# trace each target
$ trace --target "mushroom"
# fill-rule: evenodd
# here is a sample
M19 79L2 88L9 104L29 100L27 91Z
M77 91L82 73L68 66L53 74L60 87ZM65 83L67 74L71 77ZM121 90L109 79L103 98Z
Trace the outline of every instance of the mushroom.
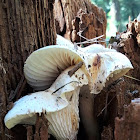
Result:
M99 44L93 44L87 47L83 48L79 47L77 51L84 55L87 60L86 66L88 67L89 79L89 84L88 86L86 85L81 88L80 93L80 105L79 103L80 111L80 119L87 135L86 138L89 139L98 139L97 128L94 113L94 108L93 110L94 105L93 94L89 94L92 93L96 94L100 93L103 88L106 87L114 81L118 79L128 72L129 70L133 68L128 58L122 54L113 49L106 48L103 46ZM64 42L71 46L72 43L61 37L60 39L57 35L57 40L59 40L56 44L63 45L60 43ZM74 49L74 44L73 47Z
M121 53L120 53L115 50L102 47L104 46L98 45L91 45L91 47L90 45L88 50L88 46L86 49L85 47L85 50L88 60L87 59L88 65L88 70L91 77L91 81L90 87L91 93L97 94L101 92L102 89L106 86L107 86L124 75L131 69L133 69L133 67L131 63L127 57ZM84 52L84 49L83 50Z
M83 51L86 53L88 60L88 70L90 74L91 77L89 85L90 85L90 89L90 91L88 86L86 86L82 87L80 93L80 106L79 104L80 110L80 119L84 127L84 131L86 134L86 138L89 139L98 139L98 133L97 126L94 114L94 104L93 95L88 93L90 92L96 94L100 93L103 88L106 87L114 81L118 79L128 72L129 70L133 68L128 58L122 54L112 49L105 48L102 46L98 44L93 44L95 45L91 45L85 48L82 48L81 51Z
M49 133L53 135L58 139L74 139L78 131L79 125L79 111L78 107L79 103L79 95L80 87L88 84L87 76L85 68L84 63L72 74L70 73L75 67L72 66L84 61L84 58L74 50L66 48L65 46L52 45L47 47L42 48L32 53L28 58L25 63L24 68L24 73L28 83L36 90L41 92L33 93L22 98L16 102L14 106L8 113L5 117L5 123L8 128L13 128L17 123L26 124L34 124L36 119L35 113L47 113L45 115L49 122ZM41 90L46 90L44 91L39 91ZM26 106L27 108L22 107ZM38 109L36 109L38 105Z
M86 48L75 49L74 45L69 41L67 46L67 40L59 36L57 39L57 45L48 46L40 49L32 53L28 58L25 63L24 68L24 73L28 83L34 89L41 92L33 93L22 98L17 101L12 109L8 113L5 117L5 123L8 128L13 128L17 123L28 124L34 124L36 119L35 113L44 113L50 124L49 127L49 132L53 135L58 139L74 139L78 131L79 125L79 111L78 107L79 101L79 92L81 87L85 86L89 86L90 88L89 92L97 94L101 91L107 82L106 82L114 73L118 75L114 78L116 79L122 75L132 67L131 63L126 56L113 50L107 49L102 47L98 45L90 46ZM70 70L71 72L81 61L83 65L71 75L69 74ZM27 108L23 107L24 104L27 104ZM123 70L126 70L121 74L119 72ZM118 62L123 59L124 63ZM33 104L34 106L30 105Z
M137 17L137 21L140 22L140 12L139 15Z
M36 113L40 113L38 114L44 113L49 122L49 133L56 137L58 139L70 139L70 140L75 138L77 134L79 126L79 111L78 107L79 103L79 95L80 87L88 84L88 79L87 79L85 74L82 69L83 68L79 68L72 76L69 75L69 71L75 66L71 66L61 73L56 80L48 90L42 91L30 94L23 97L16 102L15 102L13 107L8 113L5 117L4 122L5 120L5 124L9 129L13 127L17 124L31 124L31 125L35 124L36 120Z
M50 87L55 80L59 75L60 73L70 66L78 64L80 62L85 62L84 56L73 49L66 46L54 45L50 46L45 47L33 52L28 58L25 63L24 68L24 73L28 83L36 90L44 90ZM85 68L87 67L82 67Z

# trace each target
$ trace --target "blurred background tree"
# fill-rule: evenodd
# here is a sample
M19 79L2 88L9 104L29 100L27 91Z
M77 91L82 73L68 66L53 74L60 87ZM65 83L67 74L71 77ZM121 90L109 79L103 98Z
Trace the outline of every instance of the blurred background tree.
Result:
M128 23L128 19L130 15L131 19L132 20L137 17L140 12L140 0L103 0L105 1L101 0L91 0L92 2L98 6L103 8L106 13L108 23L107 21L107 38L111 37L109 36L113 36L115 35L117 31L121 32L126 30L126 24Z

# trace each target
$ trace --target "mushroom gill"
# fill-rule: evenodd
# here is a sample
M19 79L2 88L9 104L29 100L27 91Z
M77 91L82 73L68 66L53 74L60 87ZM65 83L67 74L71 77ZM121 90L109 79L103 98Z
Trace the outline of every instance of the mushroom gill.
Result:
M79 95L80 87L81 87L88 84L88 80L82 68L80 68L71 76L69 76L69 71L73 69L74 67L75 66L71 66L61 73L49 89L42 91L30 94L23 97L16 102L14 104L13 108L9 111L5 117L4 122L5 120L5 124L9 129L13 127L17 124L29 124L34 125L36 121L36 113L40 113L38 114L44 113L46 118L48 119L49 125L49 133L56 137L58 139L67 139L71 140L75 139L76 136L78 132L79 124L79 107L78 109L79 101Z
M63 71L67 68L73 65L75 65L79 63L81 60L83 63L84 59L82 55L83 54L78 53L74 50L65 46L54 45L50 46L45 47L33 52L27 59L24 66L24 73L28 83L36 90L44 90L50 87L55 80L60 74Z

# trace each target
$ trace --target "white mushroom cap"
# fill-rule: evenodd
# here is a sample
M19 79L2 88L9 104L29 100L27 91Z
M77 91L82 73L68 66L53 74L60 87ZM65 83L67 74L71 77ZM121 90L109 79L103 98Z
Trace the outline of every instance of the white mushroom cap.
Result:
M134 67L132 65L128 58L124 55L118 52L113 51L109 52L108 51L95 54L97 53L91 54L93 53L89 53L87 57L89 58L88 61L89 71L91 78L91 93L97 94L100 93L100 92L106 84L108 84L116 80L121 77L125 74L131 69Z
M14 104L13 108L9 111L5 117L4 122L5 120L5 124L9 129L13 127L17 124L34 124L36 119L36 118L35 114L37 113L41 114L42 112L46 113L50 112L54 112L60 110L64 108L68 105L68 102L65 100L64 99L59 102L59 105L56 103L57 97L56 95L52 95L50 92L42 91L41 92L37 92L29 95L27 95L23 97L16 102Z
M43 113L47 115L45 116L47 117L50 124L49 127L49 132L55 136L55 137L62 138L70 138L76 136L77 132L78 132L79 120L79 111L78 107L79 101L79 91L81 86L86 85L88 84L88 80L82 68L79 68L71 77L67 74L72 68L73 70L73 66L71 66L62 73L56 80L50 88L45 91L38 92L27 95L23 97L16 102L15 103L13 107L7 114L4 119L5 123L5 124L9 129L13 127L17 124L35 124L36 119L36 115L34 114L39 113L39 114ZM54 122L54 117L58 118ZM65 119L63 120L63 125L62 123L62 119ZM76 124L71 124L73 122ZM75 116L74 118L72 117ZM58 129L59 131L56 130ZM66 131L65 133L63 132Z
M80 61L84 61L84 56L72 49L64 46L54 45L50 46L45 47L33 52L28 58L25 63L24 68L24 73L28 83L36 90L43 90L49 88L56 79L60 73L66 69L67 68L80 62Z
M73 85L67 85L58 91L57 90L57 94L61 94L62 95L67 89L67 93L65 93L65 96L68 102L69 103L67 107L59 111L47 114L46 115L47 118L49 122L51 122L49 126L49 133L56 137L56 138L61 140L64 139L74 140L78 132L79 124L79 107L78 109L79 101L79 95L80 87L82 87L84 85L88 85L88 80L84 71L84 69L80 68L75 72L71 78L69 76L67 71L71 69L71 67L69 68L63 72L63 76L62 74L56 79L62 79L58 81L60 83L56 82L51 86L51 90L60 88L58 87L61 87L57 85L65 82L63 81L68 81L64 83L70 83ZM73 83L70 82L74 81L73 82ZM78 83L78 87L77 85Z

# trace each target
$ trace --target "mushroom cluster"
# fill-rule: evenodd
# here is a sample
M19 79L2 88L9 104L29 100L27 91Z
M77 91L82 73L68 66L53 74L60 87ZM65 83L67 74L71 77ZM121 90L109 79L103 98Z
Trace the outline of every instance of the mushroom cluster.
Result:
M85 86L89 86L90 93L97 94L106 86L119 78L133 68L128 58L124 55L114 50L105 48L101 45L97 44L91 45L85 48L74 47L76 46L69 41L58 35L57 36L57 45L53 45L42 48L33 52L27 59L24 66L24 73L28 83L36 92L25 96L15 102L13 107L6 115L4 120L6 125L9 129L13 127L18 124L29 124L34 125L36 121L36 113L42 114L43 112L49 123L49 128L48 126L49 133L56 137L58 139L65 139L74 140L78 132L80 119L79 116L79 107L78 109L79 101L79 94L81 87Z

